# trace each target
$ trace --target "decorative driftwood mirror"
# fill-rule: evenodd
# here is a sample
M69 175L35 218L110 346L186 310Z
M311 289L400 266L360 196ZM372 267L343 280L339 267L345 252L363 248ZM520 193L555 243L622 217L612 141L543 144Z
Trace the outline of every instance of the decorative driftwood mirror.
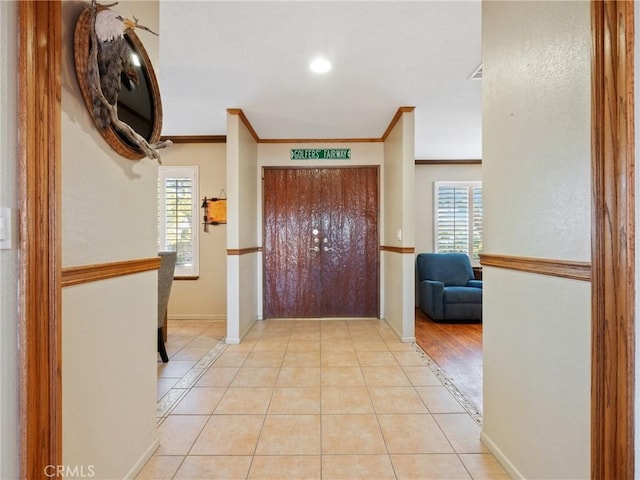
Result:
M74 53L77 78L85 104L96 126L108 144L119 154L129 159L154 158L160 160L157 149L169 146L172 142L159 142L162 124L162 109L159 88L154 71L146 51L134 31L136 27L151 31L123 17L108 8L96 5L94 0L91 6L84 10L77 20L74 38Z

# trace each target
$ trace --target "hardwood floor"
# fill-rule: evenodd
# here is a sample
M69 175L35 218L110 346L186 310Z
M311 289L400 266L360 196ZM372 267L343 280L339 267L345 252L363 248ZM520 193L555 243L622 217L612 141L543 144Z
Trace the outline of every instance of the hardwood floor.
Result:
M435 322L427 317L420 309L416 307L415 324L416 342L440 368L446 376L453 382L460 392L482 412L482 322Z

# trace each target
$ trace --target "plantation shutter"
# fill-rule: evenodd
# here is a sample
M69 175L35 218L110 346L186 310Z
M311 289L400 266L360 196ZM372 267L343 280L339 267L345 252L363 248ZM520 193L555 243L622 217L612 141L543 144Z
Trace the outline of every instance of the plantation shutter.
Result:
M177 255L175 276L198 276L198 203L197 180L197 167L159 167L158 192L158 251L176 251Z
M472 248L472 252L470 256L472 262L477 263L479 262L479 255L483 249L483 207L482 186L480 185L471 186L472 190L472 235L473 241Z
M477 263L479 259L479 254L482 248L482 185L478 182L434 182L434 215L435 251L442 253L460 252L468 254L472 262Z

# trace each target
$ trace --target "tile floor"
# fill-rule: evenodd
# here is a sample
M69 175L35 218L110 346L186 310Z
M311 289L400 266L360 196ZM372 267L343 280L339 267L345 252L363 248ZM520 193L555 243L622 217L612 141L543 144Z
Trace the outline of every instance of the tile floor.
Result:
M386 324L379 320L267 320L256 324L240 345L226 345L221 341L225 334L225 322L170 321L167 348L171 362L158 365L158 407L160 445L137 479L267 479L272 480L355 479L506 479L510 478L479 440L480 427L443 385L413 345L401 343Z

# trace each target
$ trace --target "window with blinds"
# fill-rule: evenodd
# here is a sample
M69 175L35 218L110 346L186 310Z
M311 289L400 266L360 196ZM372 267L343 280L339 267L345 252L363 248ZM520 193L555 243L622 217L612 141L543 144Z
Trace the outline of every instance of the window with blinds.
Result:
M198 276L199 272L198 259L198 207L198 170L196 166L190 167L184 167L160 166L158 177L158 251L177 251L177 256L175 276Z
M482 240L483 229L482 224L483 209L482 202L482 182L434 182L434 239L435 251L440 253L459 252L468 254L472 263L479 264L479 254L482 250L483 245Z

